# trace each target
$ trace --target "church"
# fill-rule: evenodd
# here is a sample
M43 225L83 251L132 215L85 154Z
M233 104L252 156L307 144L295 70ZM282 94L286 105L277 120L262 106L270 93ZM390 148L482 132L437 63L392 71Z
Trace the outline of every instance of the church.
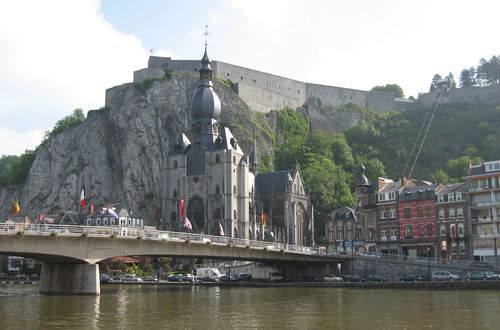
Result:
M213 88L211 68L206 46L199 73L199 84L192 97L190 110L193 122L190 132L180 136L170 148L162 177L162 217L161 228L165 230L178 231L192 230L192 232L236 238L268 241L307 246L312 246L314 242L313 206L305 189L298 169L263 173L258 173L258 158L255 137L250 155L246 155L228 127L220 127L218 122L221 114L221 102ZM193 228L185 228L186 217Z

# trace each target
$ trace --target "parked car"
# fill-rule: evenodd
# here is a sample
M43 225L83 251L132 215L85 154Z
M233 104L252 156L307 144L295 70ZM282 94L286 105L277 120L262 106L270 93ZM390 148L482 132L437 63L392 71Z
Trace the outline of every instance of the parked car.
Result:
M196 276L195 276L192 274L182 274L181 279L182 282L189 282L194 283L196 280Z
M154 276L145 276L141 279L144 281L153 282L157 282L158 280L158 278Z
M413 282L420 281L427 281L428 279L426 275L424 275L416 273L407 273L409 274L405 274L400 277L400 281L409 281Z
M384 282L385 280L384 276L379 274L372 274L368 276L368 281L373 282Z
M171 274L167 276L167 281L174 282L181 282L182 280L182 274Z
M238 280L243 281L248 281L252 280L252 275L248 273L239 273L237 276Z
M110 277L108 275L104 274L100 274L100 282L102 283L106 283L110 281Z
M137 277L135 274L126 274L122 279L122 281L142 281L142 279Z
M431 280L434 281L456 281L460 280L460 276L457 274L452 273L448 271L436 271L432 273Z
M334 275L325 275L323 279L324 282L341 282L343 281L342 277L341 277Z
M234 282L239 280L235 277L235 276L227 274L224 274L220 276L219 279L220 282Z
M484 280L488 280L490 279L488 275L484 272L468 272L465 277L466 282L467 281Z
M487 272L483 272L488 276L489 276L489 279L494 280L500 280L500 274L494 273L490 271L485 271Z
M345 275L342 277L344 282L363 282L364 280L361 276L357 275Z

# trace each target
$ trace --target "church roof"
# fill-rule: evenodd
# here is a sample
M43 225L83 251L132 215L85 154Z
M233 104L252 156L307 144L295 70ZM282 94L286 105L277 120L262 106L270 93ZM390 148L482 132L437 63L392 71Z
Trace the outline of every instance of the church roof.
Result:
M283 170L281 171L272 172L264 173L258 173L255 179L255 187L257 195L267 195L285 192L286 190L286 184L288 183L290 175L293 178L295 170Z

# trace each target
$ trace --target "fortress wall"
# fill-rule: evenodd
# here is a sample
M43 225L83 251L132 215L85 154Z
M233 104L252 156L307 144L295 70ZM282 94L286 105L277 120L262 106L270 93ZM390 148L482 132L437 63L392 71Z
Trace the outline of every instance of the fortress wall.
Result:
M479 87L461 88L451 89L449 93L442 96L440 103L461 102L466 102L476 104L483 104L500 103L500 85L493 85L495 86ZM433 91L428 93L420 95L418 99L418 102L420 105L428 107L432 105L436 98L437 92Z
M350 103L356 103L362 106L366 106L366 96L367 92L358 90L342 88L308 83L306 86L307 93L307 97L314 97L319 98L324 106L328 106L337 107Z
M133 82L136 83L141 83L148 79L158 79L163 78L165 73L164 69L153 67L151 68L147 68L135 71L134 70Z
M295 108L301 107L305 101L303 98L283 95L270 90L243 84L238 84L239 95L242 100L249 105L250 108L261 112L268 112L275 109L281 109L286 107Z
M239 96L254 109L265 112L275 109L280 109L284 107L301 107L305 102L306 98L315 97L321 99L322 103L327 106L338 107L350 103L356 103L362 106L369 106L380 112L396 110L393 94L381 92L372 92L338 87L307 83L231 64L212 60L211 65L214 75L220 78L229 79L239 87L238 92ZM157 78L159 74L158 69L170 69L176 71L193 73L198 72L200 65L200 60L175 60L165 57L150 56L148 63L148 68L134 72L134 82L139 82L149 78Z

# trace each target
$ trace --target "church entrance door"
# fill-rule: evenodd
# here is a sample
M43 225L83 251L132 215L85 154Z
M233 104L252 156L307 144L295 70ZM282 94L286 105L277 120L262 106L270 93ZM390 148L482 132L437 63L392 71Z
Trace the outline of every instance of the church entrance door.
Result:
M190 220L193 226L193 232L203 233L205 224L205 210L204 203L201 197L194 195L189 201L187 210L186 215Z

